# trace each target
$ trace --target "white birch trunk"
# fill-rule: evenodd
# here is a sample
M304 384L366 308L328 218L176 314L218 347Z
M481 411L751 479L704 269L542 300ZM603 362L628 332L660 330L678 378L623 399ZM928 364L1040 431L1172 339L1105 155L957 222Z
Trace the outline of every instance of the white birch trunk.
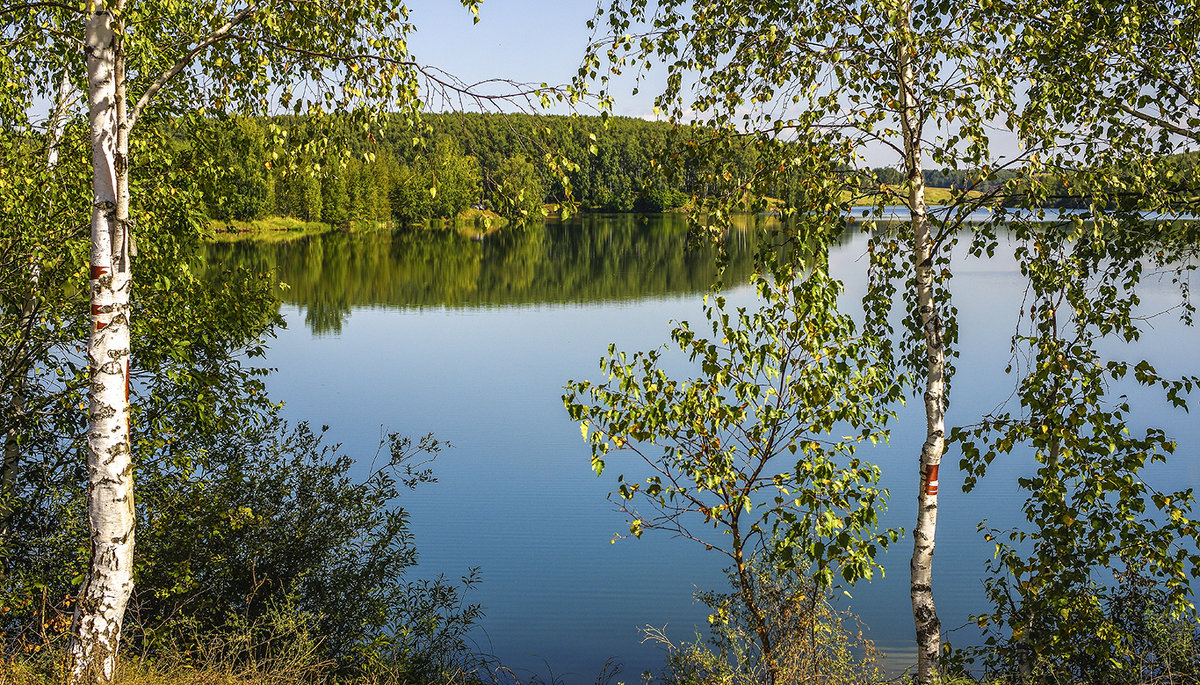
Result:
M940 622L937 616L932 589L932 569L937 519L938 489L938 473L944 450L945 424L945 353L939 309L933 282L933 242L926 208L921 141L923 124L914 93L916 86L912 65L913 49L908 37L912 36L910 4L906 1L901 3L901 35L905 37L897 46L898 72L901 110L900 114L905 152L905 169L908 183L910 215L914 241L913 261L920 320L923 331L926 361L925 389L923 395L926 419L926 439L922 447L919 464L918 514L913 533L914 546L910 569L910 591L917 641L919 683L931 683L937 676L937 664L941 649Z
M93 169L94 202L91 221L91 331L87 350L90 372L87 448L88 468L88 514L91 539L91 558L75 614L75 637L69 649L69 682L73 685L110 681L114 673L124 614L133 585L134 508L129 417L130 297L131 277L126 234L128 211L127 155L120 48L108 4L98 0L87 23L86 46Z

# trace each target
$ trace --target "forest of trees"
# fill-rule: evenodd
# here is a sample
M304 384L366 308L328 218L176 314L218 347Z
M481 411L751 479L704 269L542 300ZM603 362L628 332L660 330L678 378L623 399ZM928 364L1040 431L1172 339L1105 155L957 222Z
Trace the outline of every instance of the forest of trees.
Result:
M238 223L275 215L345 227L352 222L410 222L454 218L472 205L489 208L508 218L540 218L544 204L573 199L584 211L653 213L682 209L693 195L707 192L701 177L706 163L687 143L703 139L704 133L686 127L625 117L578 117L513 114L450 113L425 115L420 137L397 119L367 139L347 119L318 129L304 119L235 117L204 120L201 129L190 131L200 142L182 148L181 155L200 155L213 162L203 183L207 213L213 219ZM1005 176L984 183L971 171L924 170L928 187L982 190L1004 182ZM889 166L856 174L848 168L841 170L864 195L904 184L901 172ZM760 157L752 145L742 145L721 161L740 176L751 174ZM332 136L340 146L327 149L323 158L291 153L315 136ZM542 160L545 155L561 156L576 163L566 174L567 184L550 174ZM781 198L789 193L785 182L767 189L767 197Z
M572 196L586 209L610 212L658 212L682 207L695 182L683 177L669 178L661 172L661 158L671 154L682 134L675 126L640 119L455 113L426 115L422 120L428 128L419 137L397 121L369 139L351 132L350 120L332 125L341 147L320 160L304 154L281 165L272 163L317 133L300 118L257 119L244 117L207 120L204 149L190 151L218 161L204 186L208 214L216 220L245 221L275 214L339 226L352 222L395 221L402 223L454 217L472 205L484 205L508 217L541 217L543 203L563 201L568 196L561 179L552 179L541 162L547 153L577 160L578 166L567 174ZM274 143L269 128L273 123L286 132L286 138Z
M244 222L275 215L337 226L392 222L406 224L431 219L452 219L472 205L490 209L507 218L540 218L544 205L574 199L584 211L654 213L684 208L692 197L716 190L701 177L710 163L687 145L707 135L687 127L624 117L577 117L512 114L449 113L424 115L420 137L397 119L369 138L358 133L349 118L319 127L304 119L236 117L206 119L180 151L182 156L201 155L211 163L202 184L207 215L217 221ZM1019 174L1009 169L982 175L977 169L922 169L925 187L1005 194L1007 204L1019 205L1028 194L1004 187ZM1155 164L1177 206L1183 207L1199 185L1200 152L1164 156ZM896 167L878 167L856 172L846 166L838 171L867 205L903 187L905 175ZM1051 175L1043 206L1086 208L1094 198L1072 190L1070 176ZM761 156L754 146L743 143L720 161L741 178L751 175ZM541 158L554 154L577 162L566 174L567 185L549 173ZM324 148L324 156L292 152L316 136L333 138L338 145ZM786 199L792 181L781 179L761 191L764 197ZM1109 197L1121 196L1115 188L1104 191ZM1125 193L1135 205L1139 195Z

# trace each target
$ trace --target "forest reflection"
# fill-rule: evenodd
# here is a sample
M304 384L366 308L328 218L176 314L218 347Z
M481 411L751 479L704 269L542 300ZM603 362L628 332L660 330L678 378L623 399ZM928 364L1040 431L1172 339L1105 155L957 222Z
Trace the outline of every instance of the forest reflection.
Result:
M472 237L453 230L411 229L358 233L335 232L281 243L244 242L207 244L206 263L272 273L287 286L279 290L283 302L304 306L307 326L316 334L338 334L353 307L486 307L630 300L705 292L718 278L718 249L712 245L688 246L686 219L677 215L589 215L567 221L551 220L504 228L489 235ZM741 216L723 241L728 257L721 281L727 286L743 284L749 280L761 229L779 225L771 216Z

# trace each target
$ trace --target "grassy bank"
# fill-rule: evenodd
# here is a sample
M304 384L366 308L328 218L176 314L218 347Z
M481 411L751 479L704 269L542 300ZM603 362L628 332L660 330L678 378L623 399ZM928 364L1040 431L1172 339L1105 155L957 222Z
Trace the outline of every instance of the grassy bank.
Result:
M881 203L887 205L899 205L903 203L904 197L895 193L891 193L884 195L878 193L860 194L854 194L843 190L842 201L853 201L856 205L871 206ZM925 203L930 206L945 206L953 203L955 198L954 189L937 187L925 187ZM965 195L969 198L974 198L980 196L979 191L968 191Z
M378 222L354 221L347 227L340 228L324 222L306 221L289 217L268 216L261 219L246 221L228 221L210 220L211 242L235 242L245 240L264 242L284 242L337 230L347 230L355 232L394 228L394 222ZM468 237L489 234L508 222L493 211L470 208L452 220L433 220L426 222L426 226L451 228Z
M246 221L210 221L213 242L234 242L244 240L252 240L266 242L284 242L339 229L331 224L288 217L269 216L261 219ZM473 208L469 208L454 219L426 221L425 226L453 229L465 237L479 238L497 231L510 222L493 211ZM952 190L947 188L926 188L926 201L931 206L947 205L953 201ZM352 232L394 228L394 222L377 222L355 221L347 228ZM843 195L843 200L866 206L876 204L881 198L878 194L851 196L848 192ZM778 212L781 202L776 199L767 197L769 210ZM553 217L559 215L560 209L558 205L546 205L547 215ZM897 204L898 200L894 197L884 198L886 204ZM977 192L968 192L969 197L979 196ZM687 211L686 207L676 211Z
M308 222L288 217L276 217L272 216L250 221L226 221L210 220L210 226L212 233L210 240L217 242L233 242L250 239L260 241L274 242L294 240L302 237L324 233L334 229L330 224L319 222Z

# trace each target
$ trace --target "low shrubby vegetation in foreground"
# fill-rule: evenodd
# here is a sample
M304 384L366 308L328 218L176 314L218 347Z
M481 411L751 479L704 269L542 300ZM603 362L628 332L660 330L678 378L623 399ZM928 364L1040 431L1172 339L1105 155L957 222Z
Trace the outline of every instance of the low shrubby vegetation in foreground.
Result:
M473 682L467 675L479 669L466 636L482 612L466 594L478 580L471 570L460 580L413 578L417 554L405 511L398 504L401 491L434 480L427 464L441 447L430 437L415 442L394 434L386 439L369 474L358 479L349 473L355 462L303 424L290 428L269 410L246 425L233 426L203 450L212 460L193 470L175 462L143 463L138 584L125 627L126 664L121 677L130 682L319 682L360 678L383 682ZM16 681L60 681L61 654L68 639L79 553L68 536L43 536L13 550L24 562L6 578L3 618L7 676ZM70 522L71 499L48 490L39 504Z
M445 685L552 685L562 678L519 674L457 639L432 643L420 654L407 653L385 640L358 654L356 664L333 655L318 616L298 610L296 602L286 598L254 620L231 614L219 625L203 627L184 621L152 650L126 648L114 685L313 685L323 683L358 685L440 684ZM1161 596L1138 577L1126 577L1106 609L1124 632L1103 663L1078 652L1025 671L1019 651L996 651L994 645L947 652L942 682L955 685L1008 685L1043 683L1183 684L1200 682L1200 632L1189 622L1164 615ZM776 682L857 685L904 682L908 675L884 671L884 655L876 649L853 614L838 609L831 595L810 583L783 576L756 561L753 580L757 597L766 609L774 636ZM624 673L619 662L613 661L594 677L598 685L639 682L643 685L759 685L770 680L752 618L736 594L702 592L697 595L712 611L709 636L686 642L674 641L659 629L646 628L644 640L659 644L665 653L663 666L655 672ZM8 685L33 685L62 682L68 615L51 612L37 635L0 661L0 681Z
M127 648L113 683L131 685L305 685L333 682L370 684L437 683L472 685L498 681L503 670L491 659L475 655L460 645L442 645L415 658L399 653L395 645L374 647L368 663L352 668L330 654L328 642L320 632L318 618L298 611L292 603L283 603L252 622L233 615L223 624L188 634L177 633L172 640L147 653ZM21 653L7 657L0 665L0 681L13 685L31 685L63 681L65 634L46 635L47 642L29 646Z

